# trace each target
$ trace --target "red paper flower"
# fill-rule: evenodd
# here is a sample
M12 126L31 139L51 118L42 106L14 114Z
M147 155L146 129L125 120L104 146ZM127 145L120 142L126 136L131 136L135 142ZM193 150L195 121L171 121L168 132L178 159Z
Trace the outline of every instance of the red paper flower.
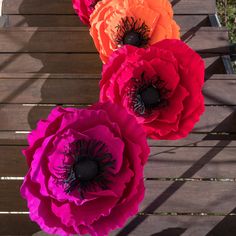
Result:
M95 6L99 0L72 0L74 10L75 10L77 14L80 18L83 23L87 25L90 25L89 19L91 15L95 8Z
M121 107L107 103L105 104L98 104L88 109L60 108L55 108L46 120L40 121L36 129L28 136L29 146L24 152L29 166L29 170L21 188L21 194L27 200L31 219L39 224L42 229L48 233L62 235L89 234L95 236L107 235L113 229L123 226L129 216L136 215L138 207L144 196L143 167L148 158L149 150L146 140L146 136L141 126L137 124L136 120Z
M104 65L103 70L102 79L100 83L100 101L105 101L109 100L115 103L122 104L131 114L135 115L139 123L143 124L148 136L155 139L177 139L185 137L192 129L204 110L204 99L201 91L204 83L204 63L200 56L180 40L164 40L146 49L133 47L128 45L114 52L110 58L108 64Z

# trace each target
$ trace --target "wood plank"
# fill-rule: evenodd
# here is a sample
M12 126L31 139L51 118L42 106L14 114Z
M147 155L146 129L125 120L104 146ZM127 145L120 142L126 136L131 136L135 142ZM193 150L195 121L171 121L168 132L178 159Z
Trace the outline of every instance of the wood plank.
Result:
M236 166L235 153L236 149L235 141L234 144L223 146L197 147L193 146L189 147L176 147L172 146L166 147L151 147L151 152L148 163L146 164L145 173L146 178L197 178L217 178L222 179L235 178ZM27 171L27 165L24 157L21 151L27 147L25 146L6 146L2 145L0 148L0 177L23 177ZM184 175L187 170L193 168L194 165L194 173ZM201 145L206 145L203 140ZM214 143L207 143L212 145Z
M230 79L223 79L223 78L227 78L226 76L222 76L222 79L223 80L209 80L205 83L203 91L203 93L205 97L205 103L208 104L212 104L217 105L221 104L228 105L235 105L236 103L236 75L232 76L229 76Z
M233 194L236 190L236 182L181 182L175 181L171 182L165 181L161 182L157 181L145 181L146 190L146 194L144 200L141 205L141 211L152 213L153 212L209 212L224 213L229 214L235 207L235 199Z
M0 77L0 103L56 103L63 104L67 103L72 104L91 104L97 101L99 94L99 80L97 75L93 76L86 76L89 78L84 78L79 75L70 77L70 75L63 75L68 78L60 78L42 79L38 78L28 79L12 79L4 78Z
M157 212L196 212L228 214L235 208L235 199L233 194L236 190L236 182L214 182L210 181L196 182L197 181L190 182L168 181L145 181L146 192L145 197L139 208L140 212L152 213ZM22 181L0 181L0 204L0 212L23 211L28 211L27 205L25 200L21 198L19 190L22 183Z
M35 126L38 120L46 118L48 114L53 107L54 106L37 106L28 104L24 105L18 104L0 104L0 130L5 131L24 131L22 130L28 131L35 128ZM236 106L207 106L205 112L202 116L200 120L196 125L193 131L196 132L201 132L205 133L212 132L217 132L232 133L236 132L235 118L235 114ZM214 114L214 116L211 115Z
M76 73L87 74L89 69L91 73L101 73L102 66L102 62L97 54L84 54L80 53L76 54L70 54L62 53L60 54L40 53L24 54L18 53L20 54L0 54L0 71L8 73L12 72L17 73L33 73L37 72L44 73ZM214 58L209 61L209 67L212 61L213 65L219 60L219 56L218 58Z
M148 139L149 146L156 147L156 146L161 147L165 147L194 146L211 146L209 147L215 146L219 147L232 146L236 147L235 139L236 141L236 136L235 134L231 134L219 133L190 133L187 137L179 140L156 140ZM22 132L14 131L0 131L0 145L8 145L12 146L17 145L27 145L27 141L26 141L28 133L29 132L21 131Z
M0 146L1 153L0 156L0 176L3 177L21 177L26 175L28 169L27 164L25 158L22 153L22 150L26 148L26 146Z
M31 221L28 215L18 214L0 214L0 227L1 225L0 231L0 235L10 236L12 235L27 236L25 235L30 236L35 233L39 231L41 231L40 230L39 226L35 223L31 222Z
M97 101L99 96L99 86L100 74L89 74L85 75L79 74L13 74L0 73L0 103L36 103L45 104L49 103L60 104L91 104ZM221 76L217 76L218 80L214 80L214 76L205 83L203 91L205 98L205 104L210 105L236 105L236 75L228 77L226 74Z
M84 74L88 74L88 67L91 74L100 74L102 69L102 64L98 54L89 54L77 53L73 54L59 53L55 54L49 53L32 53L28 54L22 53L12 54L8 54L0 53L0 72L3 73L42 73L63 73L68 74L75 73ZM225 71L222 59L220 56L210 54L208 55L204 54L204 58L206 70L206 77L208 78L217 73L220 74L225 73Z
M226 179L230 178L234 179L236 171L235 147L230 147L228 145L220 147L194 147L196 146L188 147L151 147L151 153L148 160L148 163L146 164L145 175L146 178L213 178Z
M141 236L145 235L158 236L176 236L184 234L187 235L191 235L204 236L220 236L225 235L225 232L229 232L226 236L235 236L236 232L235 226L235 217L231 216L227 217L218 217L210 216L212 217L190 216L152 216L146 217L140 216L135 218L134 217L129 220L127 224L127 228L121 229L116 230L109 235L114 236L124 236L128 235L133 236ZM49 235L42 232L36 224L31 222L28 215L12 215L0 215L1 228L0 229L0 235L27 235L40 236L44 236ZM222 225L221 226L216 233L214 230L216 228L218 228L218 225ZM214 231L214 234L207 234L211 231Z
M3 14L35 14L33 15L42 14L74 14L74 11L72 7L71 1L67 0L48 1L44 4L39 0L3 0ZM170 0L173 6L175 14L215 14L215 1L213 0Z
M5 53L18 52L35 52L33 53L42 52L74 52L82 53L85 52L97 52L92 39L88 32L87 28L83 27L54 27L56 28L46 27L37 28L33 27L12 27L10 28L0 28L0 51ZM182 39L191 47L195 50L202 53L209 53L228 54L229 52L228 32L225 28L205 27L200 28L198 27L195 29L182 31Z
M76 15L8 15L7 18L6 26L9 27L27 27L25 26L32 27L77 27L86 27L79 19ZM174 17L176 21L180 26L180 27L186 29L184 30L189 30L194 27L197 27L210 26L210 23L208 15L175 15Z

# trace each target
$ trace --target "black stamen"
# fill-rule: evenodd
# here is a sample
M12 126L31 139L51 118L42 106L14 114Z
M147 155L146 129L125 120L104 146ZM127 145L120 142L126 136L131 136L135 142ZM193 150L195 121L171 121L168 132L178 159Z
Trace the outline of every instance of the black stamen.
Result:
M130 98L130 105L134 112L139 116L146 116L150 115L153 111L154 109L158 109L162 107L164 107L168 105L168 101L166 97L167 95L170 91L169 90L165 88L165 84L163 80L162 80L157 76L149 80L145 80L144 76L144 72L140 75L140 79L132 78L131 80L132 86L129 92L128 91L128 95Z
M150 38L149 37L149 33L150 31L148 27L145 23L140 20L142 19L135 20L134 17L127 17L121 19L121 24L117 26L117 36L115 40L116 41L118 45L127 45L127 44L139 47L146 47Z
M112 169L114 168L115 160L113 160L112 155L107 151L107 147L103 142L91 139L93 140L78 140L77 142L70 144L70 149L64 154L69 156L75 160L71 165L65 164L61 167L58 167L57 172L59 176L58 183L65 185L65 192L70 193L76 189L79 191L81 198L84 198L85 191L94 190L98 187L102 189L106 189L109 187L107 186L110 182L108 177L112 175Z

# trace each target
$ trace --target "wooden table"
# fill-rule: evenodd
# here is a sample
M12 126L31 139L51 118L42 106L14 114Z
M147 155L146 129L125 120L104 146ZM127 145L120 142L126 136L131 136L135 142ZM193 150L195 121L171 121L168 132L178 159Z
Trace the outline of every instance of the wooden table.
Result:
M236 140L236 84L236 75L232 75L232 68L229 62L229 46L227 29L219 27L215 13L215 0L171 0L176 14L175 18L182 28L182 39L201 54L206 63L206 83L204 89L206 111L190 135L185 139L177 141L157 141L149 140L151 154L145 172L146 197L140 209L141 214L131 219L123 229L115 231L112 235L155 236L236 236ZM0 156L0 235L31 235L41 230L36 224L31 222L27 214L26 202L20 198L19 189L27 169L26 162L20 151L27 145L26 136L40 118L44 118L56 104L65 105L82 106L90 104L98 100L98 86L101 70L101 63L87 29L79 21L72 8L70 0L3 0L3 17L0 22L4 27L0 29ZM15 178L7 179L7 177L22 177L19 179Z

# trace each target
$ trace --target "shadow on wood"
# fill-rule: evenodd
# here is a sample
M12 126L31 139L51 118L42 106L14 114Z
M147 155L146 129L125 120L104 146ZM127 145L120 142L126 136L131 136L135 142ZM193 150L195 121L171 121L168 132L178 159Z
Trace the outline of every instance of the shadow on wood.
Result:
M169 228L167 229L166 229L158 233L156 233L149 236L180 236L187 230L184 228Z

